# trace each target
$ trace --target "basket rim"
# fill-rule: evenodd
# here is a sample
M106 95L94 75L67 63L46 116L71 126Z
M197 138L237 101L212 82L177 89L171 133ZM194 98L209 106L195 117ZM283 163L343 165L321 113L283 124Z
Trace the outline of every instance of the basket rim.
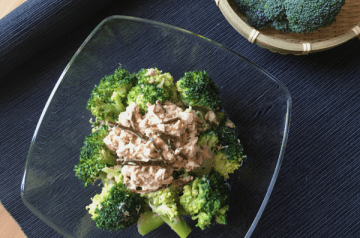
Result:
M356 37L360 34L355 33L355 28L360 31L360 23L346 33L336 37L329 39L317 42L309 43L311 42L296 43L290 42L280 39L275 39L263 34L258 30L250 26L238 15L238 11L233 8L229 2L229 0L215 0L216 5L217 5L226 19L232 26L235 30L239 32L240 34L251 42L263 48L265 48L271 51L283 54L288 54L301 55L318 52L330 49L342 44Z

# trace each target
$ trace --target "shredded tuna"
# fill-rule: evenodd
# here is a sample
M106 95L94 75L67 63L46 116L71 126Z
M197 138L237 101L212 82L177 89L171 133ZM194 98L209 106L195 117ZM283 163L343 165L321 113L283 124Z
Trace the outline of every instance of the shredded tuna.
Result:
M124 181L128 188L136 191L140 186L144 190L157 190L160 186L165 185L169 185L173 181L173 177L171 175L173 171L166 169L159 166L134 166L124 165L121 171L124 176Z
M231 128L235 128L235 127L234 123L229 120L228 119L225 123L225 125Z
M163 186L167 186L174 181L172 175L173 170L179 170L183 167L187 172L195 169L201 165L203 160L211 157L206 151L197 145L200 126L200 120L194 112L185 110L175 104L168 102L161 104L158 100L154 105L148 104L148 111L145 115L141 115L138 106L134 103L130 103L125 112L120 114L117 122L110 122L111 129L109 134L104 140L107 147L116 153L119 158L118 163L122 168L122 172L126 186L136 192L155 191ZM181 181L176 179L175 185L182 186L190 181L190 177Z
M153 68L149 68L151 69L147 69L147 74L146 72L145 76L155 76L157 73L155 69Z
M193 180L193 177L191 176L187 176L185 177L179 178L175 180L173 180L172 184L175 188L180 187L185 185L192 180Z
M216 118L216 115L214 111L210 110L205 116L205 120L207 120L214 124L219 125L219 123Z

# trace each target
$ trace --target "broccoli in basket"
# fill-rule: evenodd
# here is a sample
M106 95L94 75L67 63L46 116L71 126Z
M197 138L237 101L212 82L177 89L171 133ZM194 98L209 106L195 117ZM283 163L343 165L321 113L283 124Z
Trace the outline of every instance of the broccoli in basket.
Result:
M278 30L285 32L310 33L319 28L328 26L335 22L336 17L340 11L346 0L234 0L240 10L246 14L248 23L255 28L261 29L268 25Z

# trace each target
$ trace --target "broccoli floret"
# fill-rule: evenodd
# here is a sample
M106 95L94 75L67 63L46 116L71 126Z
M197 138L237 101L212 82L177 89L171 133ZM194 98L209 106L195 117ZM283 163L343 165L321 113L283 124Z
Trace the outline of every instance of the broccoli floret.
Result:
M173 222L174 218L179 216L179 214L177 208L177 203L176 198L178 198L179 192L172 186L170 186L170 187L156 191L157 192L146 193L141 196L143 196L147 198L152 209L155 213L168 216L168 218Z
M340 11L346 0L296 0L298 1L290 0L234 0L240 10L246 14L248 23L255 28L261 29L268 25L278 30L285 32L310 33L319 28L331 25L335 20L337 15Z
M127 103L129 104L132 102L136 103L139 107L141 113L144 114L147 112L147 107L148 109L147 103L149 103L153 104L158 100L162 102L168 101L169 100L169 96L163 89L159 88L154 85L144 84L139 84L135 86L129 91L129 92L127 96Z
M180 237L185 238L188 236L191 231L191 229L186 222L180 215L178 210L179 198L179 191L172 186L155 192L143 194L143 196L147 198L149 204L153 212L159 215ZM152 226L154 227L158 226L157 220Z
M264 15L266 14L262 13L264 12L258 11L253 12L251 11L246 11L245 13L246 15L248 24L258 29L262 29L272 21Z
M214 154L214 165L213 163L214 170L221 174L224 178L228 179L230 174L232 173L240 167L243 160L246 156L243 153L243 148L241 144L239 139L238 139L234 128L230 128L223 123L216 129L215 134L217 135L219 142L219 148Z
M213 110L219 110L221 107L221 100L219 94L220 93L219 88L213 81L209 74L204 71L193 71L189 72L186 72L184 76L176 83L176 87L180 94L184 103L193 106L197 106L209 108Z
M156 68L152 68L150 69L144 69L140 70L137 74L138 80L138 84L149 84L154 85L159 88L163 89L165 93L169 95L169 100L170 100L177 103L178 99L176 88L174 82L173 83L174 80L170 73L164 73Z
M219 123L223 123L226 122L227 118L228 120L228 115L224 112L222 111L217 111L216 114L216 119Z
M121 172L122 167L118 166L116 167L105 167L102 169L100 170L105 174L101 178L103 183L108 183L106 184L113 183L123 183L124 181L123 175ZM106 177L105 175L106 174Z
M231 174L240 167L244 156L236 160L229 160L229 156L224 153L221 151L216 151L213 156L214 156L213 161L213 169L220 174L226 179L230 178L229 177L229 174Z
M291 30L298 33L307 32L311 32L321 27L326 27L332 24L335 20L337 15L340 11L346 0L310 0L304 0L292 1L288 0L284 2L284 3L289 24Z
M135 74L131 74L120 66L114 73L115 74L106 76L100 81L99 85L95 85L90 98L87 103L87 109L91 111L93 115L97 117L97 120L113 121L117 119L120 112L124 111L126 106L126 97L130 89L137 83L137 79Z
M76 164L74 170L78 178L84 182L85 186L96 181L99 177L102 169L109 166L116 165L116 155L111 151L107 148L103 140L109 133L106 126L102 126L99 130L85 137L84 144L81 149L79 161L77 165Z
M224 119L219 127L214 130L210 130L206 131L200 135L198 143L200 147L205 148L212 157L211 162L207 160L203 162L201 170L197 171L199 175L208 174L212 168L217 172L227 179L229 178L229 174L233 173L240 167L243 160L246 157L243 153L243 149L241 144L237 137L235 130L225 125ZM227 123L231 123L229 120Z
M266 0L234 0L237 5L239 9L245 12L250 9L261 9L263 6L264 2L268 1Z
M220 151L224 153L227 157L228 155L228 160L232 161L234 160L238 160L244 156L243 153L243 149L238 138L237 137L235 129L229 127L224 124L222 124L214 131L217 136L221 147Z
M217 150L218 144L218 138L215 133L214 131L209 130L202 133L201 133L199 137L198 144L201 148L205 149L211 157L203 160L201 165L200 167L195 169L194 171L196 176L198 177L202 177L204 175L208 175L211 171L213 168L215 164L215 159L214 154Z
M198 220L196 226L204 229L210 226L213 217L217 218L216 221L220 221L220 224L226 224L226 217L225 213L228 208L226 202L229 192L229 187L225 184L224 180L221 175L215 172L214 174L208 175L203 176L203 178L197 178L189 183L190 184L184 186L183 190L183 194L180 198L180 203L188 214L192 217L193 220Z
M227 224L226 217L226 213L229 209L229 206L227 205L223 207L222 207L215 216L216 221L218 224L225 225Z
M204 147L202 148L207 147L213 149L213 147L217 145L219 141L219 140L217 136L214 131L210 131L210 130L201 134L201 135L198 141L199 146Z
M125 187L125 185L121 183L117 183L113 184L104 184L101 194L95 195L92 199L92 204L86 207L91 215L92 220L96 221L96 226L99 228L112 231L117 230L124 229L128 227L137 222L139 218L141 213L144 212L145 200L138 194L133 192Z

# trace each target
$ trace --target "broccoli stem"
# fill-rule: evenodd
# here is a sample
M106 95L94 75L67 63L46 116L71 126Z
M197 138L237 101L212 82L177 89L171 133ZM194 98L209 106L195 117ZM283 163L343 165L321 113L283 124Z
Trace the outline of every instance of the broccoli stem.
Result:
M179 215L189 215L185 210L182 205L179 205L178 207L178 211Z
M114 105L107 103L101 103L100 105L99 103L99 108L100 108L105 111L107 112L111 112L118 111L118 107L117 109Z
M185 238L190 234L191 230L191 229L184 219L180 216L176 217L177 221L175 221L171 222L167 215L159 215L181 238Z
M153 212L149 210L148 210L141 214L137 223L138 231L143 236L157 228L164 224L165 222L160 216Z
M120 94L116 92L114 92L111 98L115 103L115 107L121 111L125 111L126 109L122 101L122 99L121 94Z
M111 152L113 151L103 149L102 148L101 153L105 159L105 161L103 161L112 165L116 165L118 163L116 162L117 156L113 153Z

